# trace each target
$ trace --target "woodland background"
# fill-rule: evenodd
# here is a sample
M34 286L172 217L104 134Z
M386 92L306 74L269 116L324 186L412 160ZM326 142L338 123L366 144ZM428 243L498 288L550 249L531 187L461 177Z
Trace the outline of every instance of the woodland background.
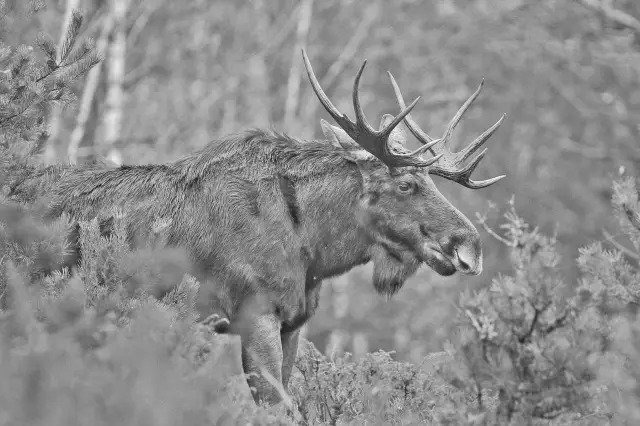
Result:
M423 364L425 357L450 345L452 325L463 310L460 295L484 290L514 271L513 242L524 235L555 235L540 246L554 246L558 257L548 265L564 284L561 289L568 295L584 284L585 265L573 260L586 254L584 247L599 241L619 255L611 263L624 261L627 269L636 266L639 258L610 202L625 211L624 195L632 198L636 188L626 178L640 175L640 3L633 0L506 0L368 1L258 0L243 2L195 0L180 2L165 0L2 0L0 39L4 46L31 45L41 32L63 38L72 8L84 11L80 37L92 37L103 60L70 84L77 101L49 106L43 116L48 136L41 159L47 163L104 160L126 165L172 161L226 134L254 127L272 127L299 138L320 137L319 118L328 119L307 83L299 52L305 46L321 83L339 109L351 114L351 87L357 68L365 58L369 62L362 84L362 104L370 117L398 111L386 73L391 70L408 98L423 96L413 115L431 133L438 134L482 78L486 78L484 92L455 134L462 145L506 112L509 117L491 141L489 153L476 173L478 179L504 173L509 177L487 189L472 191L440 179L436 183L444 194L467 215L495 229L510 199L519 216L507 215L507 244L482 230L486 269L480 277L441 277L426 268L409 281L397 296L387 301L373 293L368 266L325 283L319 310L308 326L306 336L326 355L353 353L356 361L379 349L395 351L394 359ZM522 228L518 218L538 226L520 234L508 232ZM611 181L623 179L616 190Z

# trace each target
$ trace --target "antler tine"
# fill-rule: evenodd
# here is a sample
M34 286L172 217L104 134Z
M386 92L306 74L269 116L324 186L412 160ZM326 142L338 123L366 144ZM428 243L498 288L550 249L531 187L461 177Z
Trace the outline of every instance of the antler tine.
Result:
M476 90L459 109L448 125L442 138L434 141L425 133L408 114L405 118L405 123L415 137L420 140L423 144L427 143L424 147L436 145L432 151L441 151L436 158L441 158L440 162L429 169L429 173L437 175L456 182L466 187L474 189L482 188L490 185L505 177L504 175L481 181L474 181L469 178L477 166L487 152L486 148L479 154L466 166L459 168L464 162L488 140L503 122L506 117L506 113L493 125L485 131L466 147L462 150L456 153L451 152L446 146L451 137L453 131L465 113L478 96L484 84L484 78ZM402 109L405 104L402 94L392 74L388 71L398 103Z
M417 104L421 96L419 96L408 106L402 106L401 111L387 126L377 132L368 122L360 103L359 96L359 86L360 80L367 62L365 59L357 74L354 82L353 93L353 102L356 119L356 126L362 125L369 133L376 134L380 137L387 137L392 131L411 111Z
M307 73L315 93L326 110L349 136L364 149L375 156L390 168L411 166L420 167L426 167L438 160L439 156L425 160L419 156L439 141L428 140L428 144L410 153L402 153L392 152L389 143L389 137L394 128L401 122L407 118L412 110L417 104L420 98L416 98L409 106L402 105L401 111L386 127L376 131L368 122L360 103L359 94L359 84L367 61L361 66L355 78L353 89L353 103L356 121L352 122L346 115L341 113L331 102L322 89L314 73L306 53L303 48L302 53Z
M480 181L474 181L469 178L487 152L488 148L486 148L478 154L469 164L462 169L458 170L454 170L436 166L429 170L429 173L443 177L456 182L470 189L477 189L486 187L504 178L507 175L502 175L492 178Z
M417 104L421 97L419 96L407 107L403 107L400 113L383 129L380 132L381 135L388 136L396 126L406 118Z
M363 110L360 103L359 96L359 83L367 62L365 59L358 72L354 81L353 90L353 103L356 119L356 126L360 125L364 127L368 133L376 133L375 129L369 124L366 118Z
M355 124L346 115L341 113L332 103L321 87L319 82L316 77L307 55L304 49L302 49L302 53L303 59L309 80L316 95L325 109L343 129L349 133L355 130Z
M459 109L448 125L445 133L442 138L445 145L449 142L453 131L459 122L462 118L464 114L479 95L484 84L484 78L483 78L475 92L469 97Z
M434 141L429 135L420 128L410 115L405 116L405 123L411 132L421 143L426 144L430 143ZM401 109L405 109L406 107L404 99L397 83L391 72L388 71L387 73L390 78L396 97L398 103ZM430 145L433 146L434 144Z
M485 143L486 143L493 134L499 128L506 118L506 114L503 114L498 121L479 136L465 148L459 152L460 162L461 163L465 161L471 155Z

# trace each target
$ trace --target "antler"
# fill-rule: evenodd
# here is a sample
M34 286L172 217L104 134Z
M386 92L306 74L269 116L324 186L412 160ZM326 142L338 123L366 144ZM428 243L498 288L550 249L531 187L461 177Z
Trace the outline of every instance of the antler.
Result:
M448 149L447 145L451 138L453 131L466 111L478 96L484 83L484 78L476 90L460 108L450 122L442 138L435 140L419 127L408 113L404 118L405 123L411 132L425 147L430 145L432 154L439 154L440 160L437 164L429 169L429 173L437 175L456 182L468 188L475 189L486 187L502 179L506 175L501 175L490 179L479 181L474 181L469 178L486 153L488 148L483 149L468 165L464 166L464 162L487 141L504 121L506 113L498 121L479 136L465 148L455 153ZM388 72L399 106L404 109L405 103L399 88L392 74Z
M418 102L419 96L407 107L403 105L401 112L386 126L377 131L369 124L360 105L359 94L359 82L367 61L362 64L355 78L353 90L353 99L356 121L352 122L346 115L341 113L331 102L321 87L315 75L307 55L303 49L302 54L307 73L313 89L323 106L345 132L361 147L376 157L390 168L410 166L425 167L434 163L439 157L430 158L426 160L419 156L428 150L438 141L432 141L412 152L406 153L400 153L392 152L389 142L389 136L394 128L404 119L405 119Z

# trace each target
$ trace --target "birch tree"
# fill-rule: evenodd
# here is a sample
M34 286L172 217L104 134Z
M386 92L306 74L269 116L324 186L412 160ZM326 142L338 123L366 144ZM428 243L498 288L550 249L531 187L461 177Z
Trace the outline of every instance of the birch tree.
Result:
M108 47L107 72L107 90L103 122L104 134L104 150L107 154L107 158L116 164L122 164L122 156L117 146L121 135L124 101L124 92L123 88L125 73L126 45L125 22L126 15L130 0L111 0L109 12L112 16L113 24L112 37Z
M85 150L81 150L90 123L92 123L91 128L91 133L93 136L98 119L97 114L96 95L101 81L102 71L102 61L89 72L86 80L84 90L80 102L79 112L77 117L76 124L71 134L70 141L67 148L68 161L72 164L77 164L80 158L89 157L93 155L93 146L85 146ZM108 39L112 29L113 21L111 14L105 14L103 18L101 33L96 45L96 50L102 54L106 51L108 44Z

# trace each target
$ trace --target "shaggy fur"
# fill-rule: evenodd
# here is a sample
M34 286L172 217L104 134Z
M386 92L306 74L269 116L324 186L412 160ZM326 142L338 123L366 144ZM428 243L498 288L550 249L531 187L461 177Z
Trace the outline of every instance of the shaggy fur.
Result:
M348 150L337 148L326 142L301 142L279 134L256 130L212 143L199 152L173 163L161 165L109 167L98 165L76 167L58 166L21 174L11 186L11 197L27 203L45 195L50 199L49 216L53 218L65 213L77 220L108 216L115 208L125 213L124 219L132 233L144 236L158 220L168 221L168 243L189 249L197 269L195 273L203 284L200 305L203 316L216 312L230 319L230 331L242 335L244 371L257 373L265 370L286 386L297 349L298 328L315 312L322 279L344 273L355 266L374 260L374 287L382 294L393 295L423 261L442 274L454 273L457 266L426 249L426 242L439 247L447 257L455 258L464 245L478 260L481 256L476 230L467 219L444 199L424 170L408 169L392 176L384 165L375 159L357 160ZM282 397L264 377L258 375L250 379L256 398L276 403ZM408 181L413 189L410 193L398 193L399 181Z

